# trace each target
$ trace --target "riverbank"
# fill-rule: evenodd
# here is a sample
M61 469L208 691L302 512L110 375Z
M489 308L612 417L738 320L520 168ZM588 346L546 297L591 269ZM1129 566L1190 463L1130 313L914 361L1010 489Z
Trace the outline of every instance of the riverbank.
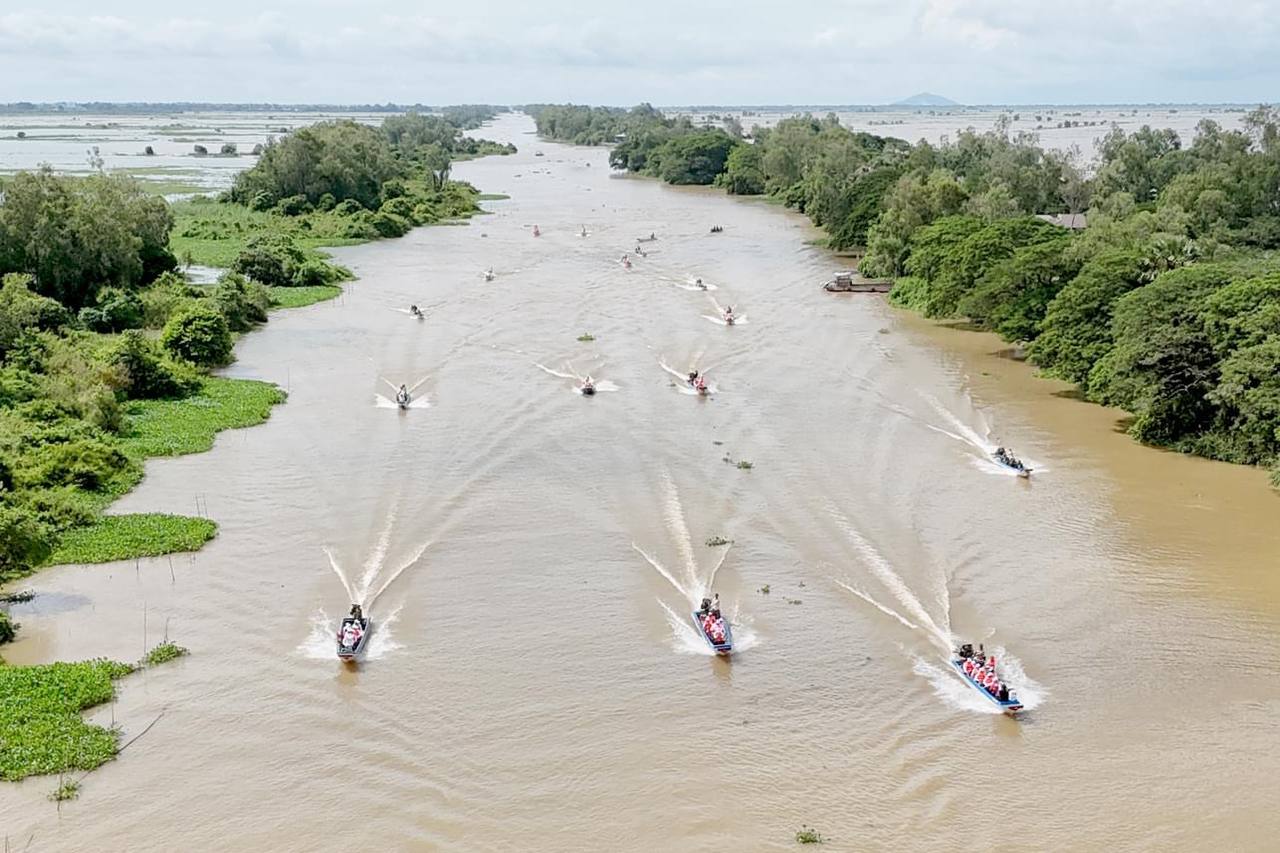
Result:
M122 406L122 424L113 443L125 460L118 474L97 491L69 492L80 513L80 522L61 535L42 562L0 575L0 582L16 580L40 569L58 565L105 563L196 551L217 535L218 524L210 518L160 512L108 514L109 507L143 481L148 460L208 452L220 432L262 424L287 396L274 382L206 375L194 390L177 399L130 400ZM186 653L166 640L137 665L105 660L13 666L0 661L0 780L13 781L32 775L89 771L114 758L120 749L121 730L87 723L80 713L114 699L115 681L139 669ZM174 252L206 267L230 266L258 240L300 236L307 262L327 265L344 281L354 276L331 263L321 249L382 239L380 233L351 237L351 219L338 215L301 219L208 202L175 204ZM272 312L309 306L342 294L341 285L268 286ZM479 192L468 185L450 184L445 195L450 201L428 216L441 224L458 224L481 212ZM0 608L0 642L12 641L19 626ZM71 798L79 785L61 783L51 799Z
M749 132L732 116L696 125L688 116L670 117L644 104L631 110L578 106L530 105L540 137L593 144L618 140L609 153L610 166L677 184L713 185L735 195L765 195L803 213L826 234L830 249L866 249L860 267L868 277L895 280L889 301L933 319L969 322L1026 348L1028 359L1048 376L1074 383L1084 400L1125 410L1127 433L1144 444L1227 462L1270 468L1272 484L1280 486L1280 327L1270 318L1280 305L1280 230L1273 210L1265 204L1270 137L1280 134L1280 115L1260 106L1243 120L1254 134L1205 122L1185 144L1172 130L1114 128L1099 142L1096 162L1087 165L1040 146L1037 138L1010 133L1014 115L984 133L966 129L937 146L849 130L835 114L797 116Z

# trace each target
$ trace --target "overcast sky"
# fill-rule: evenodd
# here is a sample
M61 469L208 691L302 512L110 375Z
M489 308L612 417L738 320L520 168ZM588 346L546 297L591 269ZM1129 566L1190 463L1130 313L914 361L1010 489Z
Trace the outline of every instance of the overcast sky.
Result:
M276 102L523 103L541 101L617 104L884 104L926 90L966 103L1274 101L1280 96L1280 0L756 0L645 0L641 2L562 0L215 0L179 3L172 0L1 0L0 5L0 101L105 100Z

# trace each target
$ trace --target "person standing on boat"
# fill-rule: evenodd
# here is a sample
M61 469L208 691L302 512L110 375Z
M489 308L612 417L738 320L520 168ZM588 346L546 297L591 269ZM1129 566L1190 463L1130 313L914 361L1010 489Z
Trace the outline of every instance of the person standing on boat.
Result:
M359 620L363 619L362 609L361 605L357 603L353 603L349 614L351 618Z
M720 599L718 593L715 593L711 608L711 614L718 619L721 617Z

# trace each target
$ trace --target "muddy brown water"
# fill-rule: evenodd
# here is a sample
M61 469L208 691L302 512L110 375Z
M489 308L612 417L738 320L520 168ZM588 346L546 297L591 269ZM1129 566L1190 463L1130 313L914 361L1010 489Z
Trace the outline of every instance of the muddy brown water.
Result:
M232 375L278 381L291 395L264 426L221 434L211 453L150 463L146 481L118 510L209 511L221 534L197 555L44 571L26 583L41 595L16 611L24 632L4 654L14 664L102 656L133 661L168 631L192 656L121 681L117 700L89 717L122 726L125 741L157 722L59 811L45 799L54 778L0 786L0 834L32 850L342 850L353 841L375 850L789 850L802 823L818 828L832 850L922 849L1271 849L1280 821L1273 804L1280 771L1280 505L1260 472L1141 448L1116 430L1120 413L1081 403L1013 359L988 335L937 327L888 307L879 296L825 294L819 285L841 264L807 243L817 235L802 218L763 203L610 175L604 151L536 142L526 117L506 116L485 133L520 145L519 155L458 164L457 175L512 199L487 203L493 215L335 253L361 276L340 301L279 315L240 342ZM945 669L948 634L1005 650L1030 709L1019 722L997 716ZM354 669L333 659L331 631L349 596L324 547L354 588L377 591L370 658ZM707 655L687 624L692 599L713 574L743 646L730 662ZM684 394L660 362L705 368L718 391L707 400ZM985 462L984 447L1006 443L1038 470L1023 482ZM616 385L589 400L534 364ZM392 393L383 380L423 384L407 413L375 400ZM746 318L732 329L716 323L711 296ZM658 236L627 271L619 259L650 231ZM412 302L432 307L421 323L399 311Z

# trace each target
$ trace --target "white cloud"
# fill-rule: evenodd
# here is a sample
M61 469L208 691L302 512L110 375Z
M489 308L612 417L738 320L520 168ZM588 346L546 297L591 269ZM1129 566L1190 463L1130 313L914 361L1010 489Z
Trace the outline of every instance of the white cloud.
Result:
M642 5L587 6L576 0L474 0L426 12L413 0L356 5L338 0L231 0L179 8L164 0L115 0L108 15L89 0L48 0L0 13L0 100L103 99L338 101L574 100L613 103L837 103L882 102L925 89L970 102L1025 102L1041 100L1253 100L1280 92L1280 23L1265 0L1167 0L1157 7L1134 0L803 0L752 7L726 0L654 0Z

